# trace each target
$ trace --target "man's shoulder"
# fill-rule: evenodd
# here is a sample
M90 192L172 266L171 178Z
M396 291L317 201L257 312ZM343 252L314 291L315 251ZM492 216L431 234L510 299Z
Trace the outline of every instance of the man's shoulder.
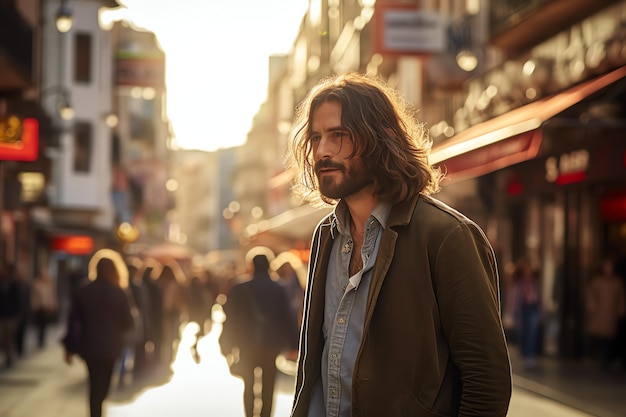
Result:
M456 209L436 198L432 196L424 195L420 195L418 203L415 209L415 213L421 216L417 218L424 218L423 216L431 220L436 219L443 222L461 223L474 222L465 215Z

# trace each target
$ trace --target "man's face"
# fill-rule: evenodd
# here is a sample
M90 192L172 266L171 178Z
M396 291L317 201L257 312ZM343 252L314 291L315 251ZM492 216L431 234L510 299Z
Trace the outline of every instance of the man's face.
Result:
M331 199L339 199L348 197L357 193L373 182L372 176L365 167L361 158L357 154L354 158L349 157L353 150L353 144L348 132L342 129L341 120L342 105L335 101L326 101L312 112L310 139L315 161L315 171L318 179L321 195Z

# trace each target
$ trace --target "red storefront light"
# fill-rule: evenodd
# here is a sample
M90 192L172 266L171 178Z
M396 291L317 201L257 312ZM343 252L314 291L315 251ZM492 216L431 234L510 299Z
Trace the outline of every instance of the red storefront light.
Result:
M39 123L37 119L31 118L22 119L16 129L21 130L20 138L14 142L0 141L0 160L7 160L31 162L37 160L39 147Z
M91 254L94 249L94 242L92 238L88 236L78 235L67 235L63 236L52 237L50 246L53 251L58 251L73 255L84 255Z

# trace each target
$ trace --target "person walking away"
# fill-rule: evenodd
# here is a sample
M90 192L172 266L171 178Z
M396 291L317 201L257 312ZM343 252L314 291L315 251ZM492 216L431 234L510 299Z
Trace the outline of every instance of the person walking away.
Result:
M144 267L142 275L142 285L144 286L147 297L145 306L146 312L146 319L144 323L146 326L146 371L154 372L155 371L161 371L162 359L163 331L163 295L162 290L157 280L162 266L160 263L153 259L146 259L144 262Z
M271 278L269 271L270 267L269 258L273 258L270 249L259 247L250 250L246 257L246 262L253 276L232 287L228 294L224 307L225 319L220 340L222 352L227 358L233 351L238 352L238 371L244 382L244 406L247 417L270 417L272 413L275 381L277 373L276 358L283 351L295 350L297 346L298 331L296 322L290 310L290 305L283 287ZM257 379L260 370L261 390L256 389ZM261 402L256 401L260 393ZM260 409L255 408L260 402Z
M135 366L143 366L144 354L142 342L144 338L144 317L141 310L141 288L137 286L138 276L141 272L139 269L139 261L135 259L129 259L125 266L128 273L128 284L124 288L129 304L133 321L133 327L125 334L124 341L124 347L117 368L118 372L117 385L118 388L123 388L127 381L128 370L133 377L135 374Z
M77 354L84 360L88 371L89 391L89 408L91 417L102 417L103 403L108 395L115 363L120 358L124 345L124 337L133 326L133 318L125 289L128 277L124 262L119 253L109 249L101 249L93 255L89 265L89 279L88 283L76 289L69 314L66 333L62 340L65 350L65 360L68 365L73 364L73 356Z
M280 278L279 282L284 286L288 296L293 314L300 325L303 310L304 294L304 289L301 283L299 272L303 269L302 262L296 255L288 251L286 251L279 254L271 263L272 270L276 272Z
M180 337L180 328L182 315L186 310L186 305L181 284L184 280L179 270L170 264L164 264L157 283L161 286L163 315L162 320L163 328L162 333L163 337L162 344L162 360L169 366L174 361Z
M48 326L56 321L58 316L58 299L55 285L47 268L42 268L39 274L35 279L31 287L30 301L33 323L37 331L37 340L39 348L43 348L46 343L46 335Z
M7 265L3 265L0 269L0 350L4 355L5 368L11 368L16 357L15 344L15 335L20 308L19 302L20 300L20 294L18 285L12 275L12 269Z
M595 353L599 353L602 370L608 370L615 355L616 341L619 322L625 313L625 295L624 284L621 278L615 274L613 262L609 259L605 259L602 263L599 273L592 278L587 288L586 297L586 307L588 315L588 332L591 338L592 347Z
M19 296L19 311L14 336L15 350L18 357L22 357L25 352L26 333L31 319L30 295L31 289L31 282L18 268L12 267L13 278L17 284Z
M331 204L335 209L318 223L312 239L292 417L335 416L462 416L501 417L507 414L511 391L511 374L508 351L501 322L498 273L494 252L483 231L473 221L431 196L439 187L441 172L427 162L430 139L404 100L381 80L354 73L326 78L314 87L299 106L289 146L287 169L295 169L294 191L312 204Z
M533 268L531 263L528 259L524 258L518 261L513 277L515 300L514 314L517 333L517 339L523 361L523 366L527 369L533 369L536 365L536 360L539 348L542 309L541 294L541 282L538 270Z

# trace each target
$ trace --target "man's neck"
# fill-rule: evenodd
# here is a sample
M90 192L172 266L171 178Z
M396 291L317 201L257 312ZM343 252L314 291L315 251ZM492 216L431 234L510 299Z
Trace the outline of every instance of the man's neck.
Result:
M352 226L356 232L362 235L364 231L366 221L370 216L375 207L379 204L379 200L370 192L363 192L347 197L345 200L347 206L351 217Z

